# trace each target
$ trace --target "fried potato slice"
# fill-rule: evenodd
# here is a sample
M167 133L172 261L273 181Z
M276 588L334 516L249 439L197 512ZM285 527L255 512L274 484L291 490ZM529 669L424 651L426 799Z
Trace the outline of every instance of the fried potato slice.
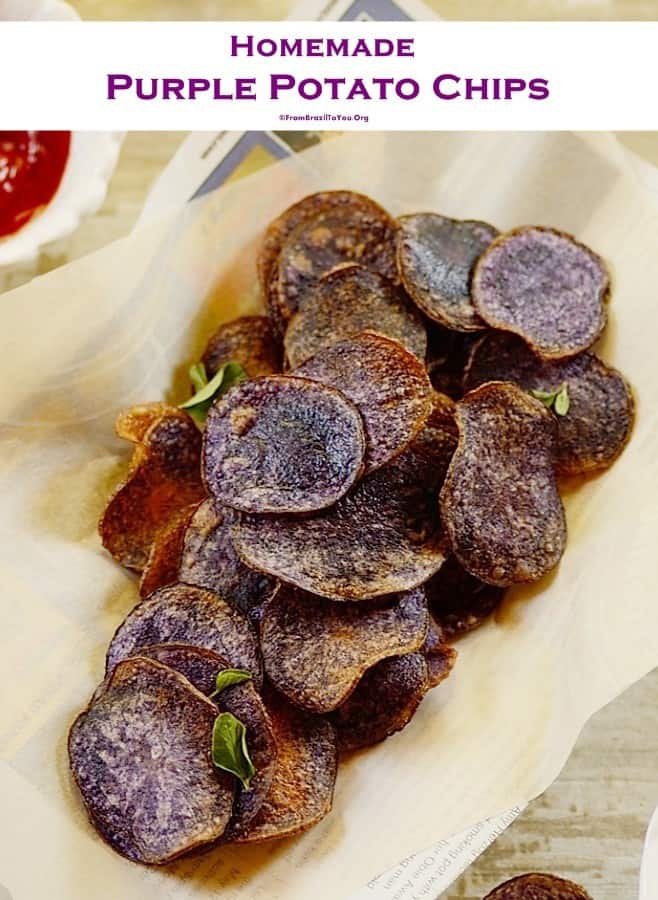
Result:
M456 661L457 652L445 642L447 638L441 627L431 615L427 636L421 650L425 658L428 670L428 679L430 687L435 687L448 677Z
M467 572L460 564L454 556L449 556L439 571L424 586L432 615L440 627L445 641L452 641L462 635L480 626L498 607L502 601L505 592L503 588L484 583Z
M90 819L97 831L116 851L133 861L161 866L182 855L216 841L223 835L233 809L234 778L214 768L211 757L211 736L217 708L177 672L150 659L137 657L120 663L90 706L76 719L70 731L68 745L70 766Z
M364 422L366 440L365 473L382 466L398 455L410 443L426 422L432 409L432 387L422 363L399 343L374 332L365 332L359 335L337 342L325 348L293 372L296 376L308 378L338 389L355 404Z
M272 690L264 698L272 723L277 749L276 763L272 785L259 812L244 831L236 830L232 836L237 843L254 843L292 836L308 829L325 817L331 810L337 767L337 751L334 730L326 719L295 708Z
M395 246L396 223L385 211L371 200L358 205L350 205L320 215L299 225L288 237L282 245L278 260L278 279L277 294L279 310L286 321L302 306L310 289L325 275L337 266L350 263L357 263L395 283L399 280L396 261Z
M423 312L431 319L450 329L467 332L482 330L487 326L474 309L470 294L472 272L475 262L498 234L498 230L483 221L457 220L433 213L417 213L398 217L397 246L397 261L402 282L408 294Z
M184 584L175 584L159 590L136 605L116 631L107 651L106 672L110 674L118 662L139 652L141 648L164 643L181 643L212 650L225 659L231 666L244 669L252 673L255 683L261 685L262 669L256 635L249 621L243 614L213 592Z
M141 597L146 597L160 588L184 579L179 578L179 570L185 536L187 529L199 506L192 505L176 513L156 534L150 550L146 564L142 572L139 585L139 592Z
M589 894L580 886L570 881L551 875L539 873L530 873L513 878L500 885L488 894L484 900L592 900Z
M444 543L437 503L437 473L431 462L434 456L415 443L397 459L369 475L331 508L303 518L291 516L242 516L235 534L235 548L246 563L311 593L336 600L362 600L412 589L425 581L440 568L444 558Z
M241 317L220 325L210 339L202 356L209 381L223 365L229 362L236 362L240 364L249 378L280 373L282 369L282 348L267 316L252 315Z
M348 491L363 471L365 437L361 418L355 406L337 390L307 379L287 376L270 376L243 382L234 387L211 408L206 422L202 458L203 477L209 492L219 503L247 512L264 513L308 512L330 506Z
M260 639L265 671L271 683L295 705L319 713L329 712L344 702L367 670L384 658L411 652L420 648L425 640L429 619L426 598L421 588L374 603L345 604L321 598L284 585L274 597L264 605L260 625Z
M257 257L257 271L262 291L267 296L271 283L273 271L276 267L282 247L286 240L300 225L327 213L338 212L344 208L351 209L357 212L365 209L378 213L380 207L364 195L356 192L342 190L317 192L306 197L289 207L269 224Z
M196 510L184 534L182 550L175 580L211 590L248 615L256 608L275 593L279 583L275 578L248 567L241 559L235 549L233 535L239 515L228 507L223 507L210 500L206 500Z
M574 475L607 468L617 459L629 440L634 420L634 402L630 388L621 373L606 364L593 353L585 352L566 360L545 361L533 354L523 341L513 335L492 332L474 346L464 378L465 389L470 390L487 381L497 380L514 382L526 391L534 390L553 391L566 384L569 398L569 408L566 414L557 416L558 441L556 455L556 471L562 475Z
M459 400L464 395L463 384L464 374L472 348L476 342L482 338L482 332L461 332L451 331L436 324L431 324L428 328L427 370L434 388L454 400Z
M122 565L140 571L144 568L157 535L177 514L201 501L204 495L200 471L201 436L194 422L184 411L162 404L151 404L126 410L117 420L116 430L118 435L136 443L126 480L113 494L100 521L99 529L103 545Z
M247 790L238 785L230 821L223 836L223 841L230 841L233 833L242 831L256 815L271 787L276 763L276 744L271 721L264 704L252 681L246 681L225 689L213 699L221 711L230 712L245 725L249 752L256 771ZM230 667L228 662L213 651L184 644L160 644L140 649L139 655L159 662L175 670L187 678L195 688L208 697L215 692L217 673Z
M327 346L365 331L372 330L397 341L420 360L424 362L427 345L427 336L425 326L418 311L401 290L379 274L359 265L350 265L335 269L322 278L305 297L303 308L290 319L284 338L285 355L290 368L296 368Z
M609 274L602 259L571 236L553 229L537 226L521 227L498 237L478 260L473 274L472 299L477 312L491 327L517 334L543 359L557 359L569 357L589 348L601 334L607 322L607 302L610 286Z
M453 456L441 493L441 516L454 554L465 569L480 580L498 586L537 581L560 561L566 542L566 522L554 472L556 429L554 417L542 404L511 383L489 382L466 395L457 405L456 417L459 429L459 444Z
M331 714L330 719L336 729L339 749L344 752L378 743L407 725L430 687L430 681L426 659L422 652L384 659L366 672L356 688L341 707Z

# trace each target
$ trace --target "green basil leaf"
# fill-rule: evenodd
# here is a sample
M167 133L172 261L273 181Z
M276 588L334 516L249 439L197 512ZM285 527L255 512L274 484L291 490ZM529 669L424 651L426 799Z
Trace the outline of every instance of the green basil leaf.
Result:
M257 772L249 755L246 738L246 729L243 723L229 712L223 712L215 719L212 735L212 759L215 766L232 774L239 779L244 789L249 790L251 780Z
M547 408L551 408L557 394L557 391L546 391L539 389L530 389L529 393L536 399L540 400Z
M215 399L224 393L231 387L247 378L247 374L239 363L231 361L222 366L209 382L203 364L198 363L190 367L189 374L191 381L197 389L196 393L188 400L180 404L179 408L187 410L192 417L200 424L204 423L209 409Z
M570 407L570 399L568 391L568 385L564 383L557 394L553 406L555 413L560 416L566 416Z
M216 677L216 686L215 690L210 696L211 699L221 692L221 691L230 686L242 683L252 678L252 674L246 670L231 668L227 668L219 672Z
M208 380L205 365L202 361L191 366L189 370L189 377L196 391L199 391L208 384Z

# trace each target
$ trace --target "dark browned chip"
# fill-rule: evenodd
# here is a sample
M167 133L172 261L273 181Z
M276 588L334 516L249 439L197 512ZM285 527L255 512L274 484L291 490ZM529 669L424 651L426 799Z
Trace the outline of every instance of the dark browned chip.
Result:
M427 369L434 388L454 400L459 400L463 395L463 381L464 373L473 346L482 336L482 332L474 332L470 333L451 331L433 323L428 329Z
M422 433L410 447L392 463L368 475L349 493L329 509L308 517L280 516L243 516L235 533L236 549L246 563L311 593L337 600L361 600L408 590L421 584L439 569L445 556L437 501L438 473L433 463L436 451L419 445L425 439Z
M431 615L425 642L420 650L425 657L428 670L429 687L435 687L448 677L455 663L457 655L456 651L445 642L447 638L441 627Z
M234 778L214 768L211 757L211 739L217 708L179 673L152 660L138 657L120 663L90 706L75 721L70 731L68 747L71 768L91 821L102 837L119 853L136 862L161 865L222 837L233 809Z
M189 524L199 507L190 505L173 516L171 520L158 531L152 544L146 564L142 572L139 585L139 592L141 597L147 596L160 588L184 579L179 578L179 570L183 548L184 538Z
M221 711L230 712L245 725L249 752L256 771L248 791L239 787L234 803L232 816L223 837L224 841L231 840L233 833L244 829L257 813L271 787L276 759L276 744L269 715L252 682L246 681L225 689L213 699ZM175 670L186 677L196 689L208 697L215 692L217 673L229 667L228 662L213 651L184 644L160 644L141 649L138 655L155 660Z
M100 522L99 530L104 547L124 566L140 571L145 567L157 534L184 510L200 502L204 495L200 474L201 436L193 420L182 410L159 403L132 408L118 418L116 428L118 435L136 443L127 478L110 499Z
M502 586L538 580L558 563L566 544L566 522L554 472L556 437L555 417L539 402L511 383L489 382L466 395L457 405L457 420L460 437L441 492L441 514L455 557L469 573L489 584Z
M212 650L225 659L232 666L251 672L257 685L262 681L262 671L256 636L251 624L243 614L213 592L184 584L175 584L159 590L136 605L116 631L108 649L106 671L110 674L118 662L139 652L141 648L164 643L181 643Z
M365 437L361 418L355 406L337 390L308 379L286 376L269 376L239 383L213 405L206 421L202 458L203 477L209 492L219 503L243 511L261 513L309 512L329 506L346 493L363 471Z
M270 682L296 705L318 713L326 713L343 703L366 671L382 659L418 650L425 640L429 619L424 591L418 589L380 601L355 604L338 603L283 585L275 597L264 605L260 626L260 638L265 670Z
M398 459L398 463L412 473L416 471L419 477L423 478L426 488L431 492L437 491L443 483L449 465L458 442L458 432L455 416L456 405L449 397L434 390L432 396L432 411L426 423L409 447Z
M277 771L277 740L272 721L264 703L252 682L244 682L224 689L214 700L221 711L230 713L245 725L248 750L256 772L252 778L248 791L239 786L233 808L233 814L224 834L224 841L231 841L244 833L261 809L272 788L275 775Z
M484 382L495 380L514 382L525 390L555 391L566 383L569 397L569 408L567 414L557 416L558 441L556 457L557 474L572 475L609 467L619 455L629 439L634 419L634 401L628 384L617 370L607 365L591 352L584 352L567 360L545 361L535 356L518 337L492 332L474 347L465 376L465 386L467 391Z
M338 268L322 278L305 298L303 307L290 321L284 339L285 355L290 367L295 368L327 346L365 331L372 330L398 341L421 361L425 359L427 338L425 326L419 313L403 292L379 274L357 265Z
M602 333L607 321L606 303L609 292L609 276L604 260L569 235L545 227L527 226L512 231L497 238L479 259L473 275L472 296L475 309L491 327L519 335L540 356L546 359L558 359L572 356L590 347Z
M277 580L244 564L235 550L233 536L239 514L227 507L222 507L208 499L198 507L184 535L182 551L175 580L211 590L247 614L251 614L253 610L274 594L278 585Z
M396 223L385 211L371 200L359 205L351 205L322 214L300 224L284 241L278 259L278 305L283 318L287 320L302 306L310 289L325 275L337 266L352 263L357 263L395 283L398 279L395 248Z
M344 752L378 743L407 725L430 687L428 668L425 657L422 653L413 653L383 660L366 672L356 688L343 705L331 714L330 719L336 729L339 749Z
M263 804L255 817L244 831L237 830L231 835L234 841L242 843L260 842L294 835L313 826L331 811L337 768L337 751L334 730L327 720L291 706L281 697L270 691L265 698L273 729L277 752L272 784Z
M500 604L504 595L504 589L483 582L471 575L462 567L454 556L449 556L437 574L424 585L432 614L437 621L446 641L451 641L463 634L476 628L484 622Z
M592 900L589 894L580 886L572 882L552 875L537 873L530 873L513 878L500 885L488 894L483 900Z
M250 378L282 372L282 347L271 326L269 320L266 316L251 315L241 317L221 325L210 339L202 357L208 378L212 378L224 364L232 361L240 364Z
M380 207L364 195L350 191L324 191L307 196L288 208L270 223L265 233L257 259L257 269L262 291L267 297L272 277L284 242L299 226L323 214L338 212L345 208L357 211L372 210L374 214L380 214Z
M428 317L450 329L467 332L480 330L487 327L473 307L470 294L472 272L475 262L498 234L497 229L487 223L469 220L457 220L432 213L417 213L398 218L397 245L397 259L401 280L408 294Z
M398 455L413 439L425 423L432 409L432 387L422 363L399 343L376 333L367 332L326 347L295 371L295 375L312 379L338 389L355 404L364 422L366 441L365 473L380 467Z

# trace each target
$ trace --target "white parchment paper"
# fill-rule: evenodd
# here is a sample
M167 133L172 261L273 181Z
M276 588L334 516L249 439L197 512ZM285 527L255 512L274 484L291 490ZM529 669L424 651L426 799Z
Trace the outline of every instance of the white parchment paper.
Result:
M565 134L406 134L336 137L296 158L238 182L94 255L0 298L0 587L1 591L0 716L0 882L15 900L140 900L150 892L159 898L215 897L231 900L334 900L355 894L396 862L482 820L529 801L557 776L587 718L658 662L658 484L656 307L658 286L658 214L612 140ZM258 307L253 258L259 235L270 217L307 192L332 187L363 189L396 213L433 208L451 216L488 219L502 229L523 223L542 223L571 231L609 260L614 276L611 323L600 348L605 357L624 370L637 392L638 420L632 441L613 469L603 475L564 485L570 540L560 568L540 585L512 591L494 622L460 642L458 663L450 680L427 697L409 728L378 747L357 755L340 771L332 815L299 839L259 847L227 848L153 872L123 861L100 842L87 822L67 772L66 731L101 676L104 651L110 635L137 598L134 581L105 555L95 532L108 492L124 471L129 450L112 436L112 422L119 408L138 401L184 397L184 372L218 322Z

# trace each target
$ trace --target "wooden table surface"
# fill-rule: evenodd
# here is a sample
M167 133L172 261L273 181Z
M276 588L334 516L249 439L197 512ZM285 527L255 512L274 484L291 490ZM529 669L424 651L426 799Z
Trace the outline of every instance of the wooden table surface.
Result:
M582 883L596 900L637 900L638 874L644 833L651 814L658 801L658 671L653 672L593 718L586 726L563 772L545 794L530 804L524 813L444 896L448 900L481 898L499 882L525 871L550 871ZM185 137L179 133L135 133L128 135L104 206L58 251L42 257L34 271L14 273L0 281L0 290L20 283L35 272L43 272L97 248L130 231L151 183ZM554 0L550 3L539 0L435 0L428 4L445 18L543 18L658 19L658 4L653 0ZM283 0L244 2L216 0L71 0L84 19L168 19L277 18L287 14L292 4ZM629 136L625 141L653 161L658 163L658 134Z

